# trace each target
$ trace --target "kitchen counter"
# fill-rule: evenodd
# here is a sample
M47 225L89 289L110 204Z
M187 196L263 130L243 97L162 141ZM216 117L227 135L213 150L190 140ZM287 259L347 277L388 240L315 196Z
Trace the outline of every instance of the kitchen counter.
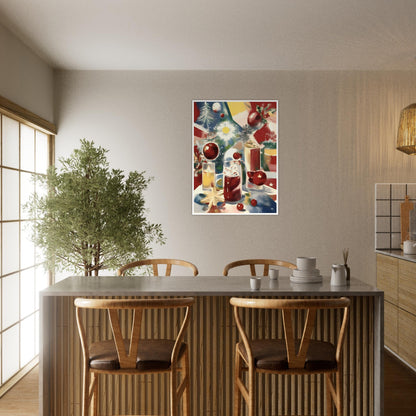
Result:
M377 248L376 253L385 255L409 261L414 262L416 263L416 255L414 255L404 254L403 250L398 249L384 250L378 249Z
M289 282L289 277L280 276L277 282L263 276L260 290L251 291L248 276L148 277L81 277L73 276L42 291L40 295L41 344L40 365L40 416L80 416L81 378L82 361L73 305L74 299L79 296L94 296L98 297L117 296L126 297L195 296L191 320L187 333L187 341L190 345L191 391L191 415L232 416L234 346L238 337L229 300L229 296L278 297L329 297L348 296L351 300L350 328L347 332L343 357L344 369L344 413L350 416L383 416L383 292L352 277L349 286L331 287L329 277L324 277L322 283L302 285ZM293 384L289 379L266 376L260 376L257 383L259 402L258 414L271 416L286 414L324 414L325 408L323 377L305 377ZM131 399L127 407L113 400L102 400L99 414L167 414L168 390L166 381L146 377L145 382L107 379L102 385L102 397L112 398L116 391ZM267 336L271 325L278 336L282 336L282 321L278 311L249 310L247 315L251 323L251 336ZM317 321L316 338L333 342L340 320L340 314L323 310ZM161 313L142 323L156 336L165 336L172 326L170 315ZM87 311L87 327L94 328L94 338L101 332L110 334L107 321L94 311Z
M268 277L262 277L261 290L250 290L249 276L233 276L229 277L219 276L199 276L195 277L187 276L168 277L140 276L119 277L111 276L93 277L75 276L66 279L42 291L40 296L166 296L318 296L370 296L381 293L378 289L353 278L347 286L330 286L330 277L324 277L322 283L305 284L291 283L288 277L281 277L277 280L272 280Z

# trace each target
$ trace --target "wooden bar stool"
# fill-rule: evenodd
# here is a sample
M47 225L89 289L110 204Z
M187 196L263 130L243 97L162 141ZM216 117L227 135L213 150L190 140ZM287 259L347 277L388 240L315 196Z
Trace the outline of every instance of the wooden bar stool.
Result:
M172 265L176 265L188 268L192 270L193 276L198 276L198 269L195 265L190 262L182 260L176 259L145 259L129 263L123 266L118 269L118 276L124 276L127 270L136 267L152 265L153 269L153 276L159 276L159 272L158 265L166 265L165 276L171 276Z
M232 297L229 302L234 306L234 316L241 339L236 345L235 354L234 396L234 416L239 416L241 411L241 396L248 406L248 416L256 416L256 402L255 379L256 373L265 373L291 375L325 374L326 386L326 404L328 416L333 416L333 402L337 411L337 416L342 416L343 403L342 396L342 349L348 321L350 301L348 298L322 299L278 299L240 298ZM280 309L282 312L284 335L281 339L250 339L240 317L239 308L274 309ZM343 309L343 316L336 345L323 341L311 339L315 324L317 311L321 309ZM292 320L296 310L306 310L306 314L301 338L297 338ZM248 387L244 386L243 371L248 371ZM335 383L331 379L335 373Z
M179 400L183 397L183 415L190 416L190 394L188 346L183 340L185 331L189 323L190 309L194 302L194 298L185 298L147 299L92 299L78 298L74 301L76 308L76 317L83 355L83 375L82 416L88 416L90 407L92 407L92 415L97 416L98 408L98 394L99 374L159 374L170 374L170 416L177 416ZM141 339L140 334L143 311L151 309L176 309L184 307L185 313L175 339ZM88 344L86 332L82 317L81 309L107 309L112 331L113 339L95 342ZM131 310L133 315L130 333L123 336L120 315L123 310Z
M230 263L225 266L223 273L224 276L228 276L228 273L230 269L237 267L249 265L250 267L251 276L256 276L256 270L255 265L263 265L263 276L268 276L269 272L269 266L278 266L287 268L292 269L296 269L296 265L286 261L281 260L265 259L244 259L236 261Z

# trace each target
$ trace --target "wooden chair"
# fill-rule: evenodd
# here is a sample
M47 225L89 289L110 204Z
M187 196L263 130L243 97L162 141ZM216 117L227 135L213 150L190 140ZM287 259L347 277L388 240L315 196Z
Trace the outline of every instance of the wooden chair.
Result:
M251 276L256 276L256 270L255 265L264 265L263 272L263 276L267 276L269 273L269 265L276 266L285 267L291 269L296 269L297 267L296 265L286 261L281 260L263 259L243 259L245 260L240 260L232 262L226 265L223 272L223 276L227 276L230 269L237 267L248 265L250 266Z
M256 373L266 373L291 375L298 374L315 374L324 373L326 382L326 398L327 416L333 416L332 400L334 402L338 416L342 416L343 401L342 396L342 349L348 321L350 300L346 298L324 299L280 299L240 298L232 297L229 302L234 306L234 316L240 336L242 340L236 344L235 355L234 398L234 416L241 415L241 396L248 406L248 416L255 416L256 402L255 379ZM240 319L239 308L276 309L282 310L283 326L284 337L280 339L271 339L253 340L249 338ZM343 315L336 345L323 341L311 339L318 309L343 309ZM292 320L295 310L306 310L302 335L299 340L296 335ZM243 370L248 371L248 387L244 385ZM331 380L335 373L335 383Z
M183 395L183 415L190 416L190 394L188 346L183 340L185 331L189 323L190 307L195 302L193 298L188 297L184 298L148 299L91 299L79 298L75 299L77 325L82 346L83 360L83 381L82 416L87 416L91 405L93 415L97 416L98 406L98 396L99 374L139 374L166 373L170 374L170 416L177 416L179 401ZM180 328L175 339L140 339L141 320L144 311L151 309L173 309L184 308L185 312ZM88 344L86 332L81 314L81 309L107 309L112 331L113 339L95 342ZM130 333L123 336L121 329L124 321L119 316L126 317L122 310L133 310L132 323ZM177 387L180 377L182 382Z
M198 268L193 264L187 261L175 259L145 259L126 264L118 269L118 276L124 276L126 271L131 268L149 265L152 265L153 271L154 276L159 276L159 272L158 267L160 265L166 265L166 269L165 276L171 276L172 265L176 265L186 267L192 270L194 276L198 276Z

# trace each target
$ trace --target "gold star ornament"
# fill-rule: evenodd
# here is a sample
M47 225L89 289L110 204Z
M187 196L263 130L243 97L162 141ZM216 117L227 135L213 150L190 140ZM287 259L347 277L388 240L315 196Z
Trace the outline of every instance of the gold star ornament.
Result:
M209 212L212 207L212 206L216 206L220 202L224 202L223 192L222 190L218 191L215 186L214 186L212 190L207 192L205 198L201 199L201 203L206 204L208 204L208 210Z

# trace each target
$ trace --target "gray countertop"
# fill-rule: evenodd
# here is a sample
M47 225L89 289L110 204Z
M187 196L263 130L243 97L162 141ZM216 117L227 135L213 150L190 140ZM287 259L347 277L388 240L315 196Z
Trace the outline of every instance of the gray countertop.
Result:
M89 277L79 276L72 276L53 285L40 292L41 296L335 296L378 296L382 294L380 290L353 277L347 286L330 286L330 277L323 277L323 283L299 284L290 282L289 277L280 276L278 280L272 280L268 277L262 277L261 290L250 290L249 276L234 276L230 277L218 276L199 276L195 277L187 276L164 277L144 276L132 276L128 277L108 276Z
M385 249L381 250L379 249L375 251L377 252L375 253L387 255L393 257L413 262L416 262L416 255L414 255L404 254L402 250L398 249L390 249L392 250Z

